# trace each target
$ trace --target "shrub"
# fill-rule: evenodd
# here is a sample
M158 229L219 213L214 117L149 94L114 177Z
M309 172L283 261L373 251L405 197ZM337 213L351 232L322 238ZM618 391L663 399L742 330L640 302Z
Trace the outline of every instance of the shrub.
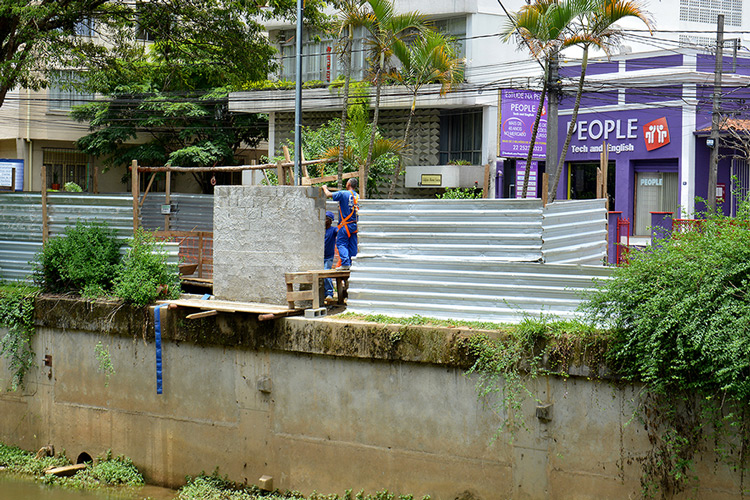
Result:
M0 287L0 326L5 326L7 330L6 334L0 337L0 355L6 358L11 375L11 388L15 390L23 385L25 375L34 363L34 353L32 349L32 340L35 333L34 322L34 300L38 290L22 286L6 286Z
M750 294L750 217L745 203L744 208L734 220L718 214L707 215L697 230L677 235L643 252L631 254L629 265L616 269L613 279L602 284L600 289L584 307L594 320L614 331L614 342L609 361L617 371L632 380L642 380L653 391L663 394L681 392L707 397L718 396L745 402L750 399Z
M130 243L131 247L117 270L113 290L114 294L126 302L138 305L146 305L152 303L160 297L169 298L179 298L180 290L179 272L176 265L169 265L166 260L166 255L161 251L162 245L158 244L150 233L139 230Z
M482 190L478 188L462 188L448 188L444 193L436 195L437 198L442 199L477 199L482 198Z
M120 260L120 243L116 240L114 231L102 222L84 222L78 221L75 226L68 227L62 237L52 238L45 244L41 253L37 255L37 263L34 270L34 279L45 292L65 292L74 291L79 293L88 288L108 289L115 270Z

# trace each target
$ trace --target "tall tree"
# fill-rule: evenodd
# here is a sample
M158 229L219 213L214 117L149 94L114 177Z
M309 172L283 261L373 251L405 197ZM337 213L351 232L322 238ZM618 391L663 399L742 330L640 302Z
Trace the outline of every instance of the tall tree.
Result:
M337 6L339 10L339 16L334 26L338 39L336 50L340 56L343 64L344 81L343 94L344 101L341 114L341 126L339 140L339 147L337 188L342 189L342 181L347 124L352 66L352 48L354 41L354 33L356 28L365 24L367 20L367 15L363 8L364 0L340 0Z
M436 83L441 85L440 95L444 95L463 81L464 60L458 56L455 44L449 37L432 29L428 29L419 34L416 38L408 43L401 39L393 39L393 53L400 63L399 67L391 71L390 76L397 82L403 85L409 90L412 100L403 140L404 147L408 149L408 140L415 112L418 93L427 84ZM393 198L401 169L401 162L394 172L388 194L388 198Z
M622 31L615 24L624 18L633 17L639 19L651 30L652 26L648 15L639 2L635 0L568 0L575 5L578 13L576 17L576 33L565 42L567 46L576 45L583 49L581 68L573 110L566 136L554 175L554 180L550 190L550 202L555 200L558 186L565 159L576 124L585 78L588 61L589 48L593 46L601 49L609 56L610 50L621 37Z
M421 14L414 12L396 14L392 0L366 0L372 10L363 26L369 34L367 42L370 61L372 68L372 79L375 85L375 96L373 118L370 128L370 135L369 150L364 166L364 172L366 179L369 174L378 127L381 92L384 77L387 71L393 51L393 41L397 39L406 40L413 39L417 32L425 28L425 23ZM362 186L362 195L366 196L366 189Z
M20 86L36 90L46 85L51 72L58 69L72 69L87 70L105 67L120 59L139 57L138 48L145 38L173 45L173 49L198 50L211 55L212 63L223 65L236 75L245 74L244 78L264 78L271 64L272 50L263 34L262 19L272 17L288 17L294 13L295 0L279 0L271 2L272 8L260 8L259 3L242 0L165 0L137 3L131 0L3 0L0 10L0 106L10 89ZM323 0L308 0L305 13L307 22L319 22L322 17L320 10Z
M529 4L525 5L517 12L509 15L509 21L500 32L505 40L515 38L519 46L525 47L542 66L543 70L542 88L534 123L526 162L522 192L522 198L526 198L527 194L533 152L538 133L538 129L546 96L550 69L549 62L566 44L568 40L573 34L571 24L576 17L578 13L575 9L582 6L570 2L554 0L537 0Z

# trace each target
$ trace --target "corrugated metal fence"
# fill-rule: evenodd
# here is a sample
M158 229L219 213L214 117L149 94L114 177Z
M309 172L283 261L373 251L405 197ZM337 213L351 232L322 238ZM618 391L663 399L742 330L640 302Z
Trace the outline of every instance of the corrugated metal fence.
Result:
M0 280L13 281L25 281L30 279L32 271L31 262L42 247L42 222L41 193L19 192L17 193L0 193ZM95 220L107 222L123 242L132 236L132 196L127 193L102 194L53 192L48 194L48 225L50 237L62 235L66 227L74 225L79 220ZM170 245L166 248L170 262L177 263L177 245Z
M606 213L603 200L589 200L555 203L543 208L540 200L415 200L391 201L365 200L361 201L359 230L360 248L349 283L348 309L354 312L402 317L418 314L436 318L518 323L525 316L552 315L565 318L572 318L586 291L594 288L594 279L608 279L612 270L602 265L606 248Z

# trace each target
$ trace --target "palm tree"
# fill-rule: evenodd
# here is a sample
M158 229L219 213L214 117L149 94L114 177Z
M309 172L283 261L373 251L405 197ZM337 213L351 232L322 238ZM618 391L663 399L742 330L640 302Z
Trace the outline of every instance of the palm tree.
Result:
M611 47L615 45L622 33L614 24L623 18L632 17L639 19L651 30L652 25L646 12L637 0L568 0L577 6L578 15L575 35L566 40L565 45L570 46L575 45L583 48L581 71L573 110L566 137L557 166L553 183L550 190L550 202L555 200L561 173L576 123L582 94L588 60L588 53L591 46L600 47L609 57Z
M364 0L340 0L337 6L340 12L338 19L334 26L338 39L336 51L340 56L343 63L344 82L343 93L344 101L341 116L341 129L339 141L338 173L337 188L342 189L342 182L345 142L351 78L352 48L354 40L354 31L356 27L361 26L366 22L367 16L363 9Z
M515 14L509 14L509 21L500 33L506 41L513 36L519 45L528 48L532 56L543 66L543 83L534 123L526 162L522 194L522 198L526 198L533 152L537 137L539 124L547 92L547 86L549 78L549 61L565 46L567 38L572 35L571 24L578 13L573 9L579 6L566 2L560 2L556 0L537 0L532 3L525 5Z
M377 134L375 141L371 144L368 132L370 125L368 111L365 106L351 106L349 113L349 118L347 128L348 143L343 149L338 146L332 147L322 154L322 158L334 158L343 157L344 161L360 168L369 156L374 163L378 158L390 155L400 157L403 150L403 142L384 138ZM360 186L360 192L364 192L367 186Z
M424 29L425 25L421 15L415 12L396 14L392 0L366 0L372 11L368 17L367 22L363 24L369 35L367 40L375 87L375 98L373 118L370 129L368 154L364 164L364 175L367 180L372 161L376 138L380 107L380 100L383 77L387 70L387 66L393 53L392 49L394 39L407 40L414 37L415 33ZM362 186L362 194L365 195L365 190Z
M403 85L409 90L412 98L411 108L404 134L403 145L407 145L412 122L415 114L417 96L420 89L425 85L432 83L437 83L441 84L440 94L444 95L455 86L463 81L463 59L457 57L456 47L451 39L445 35L434 30L426 30L415 39L408 43L400 39L393 39L393 53L401 64L399 68L392 71L390 75L394 80ZM401 168L400 162L394 173L389 190L388 199L393 197Z

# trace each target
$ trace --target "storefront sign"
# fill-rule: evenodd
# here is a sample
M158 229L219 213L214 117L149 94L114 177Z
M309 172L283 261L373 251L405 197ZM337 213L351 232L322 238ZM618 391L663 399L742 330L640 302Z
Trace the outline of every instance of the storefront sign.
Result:
M670 128L678 130L681 126L681 115L679 110L667 108L632 110L585 114L580 115L574 130L567 159L571 161L597 159L599 154L603 151L605 142L612 161L619 155L623 155L645 159L652 158L671 158L678 157L680 153L679 134L675 141L671 141ZM559 129L559 143L563 145L569 121Z
M499 149L498 156L507 157L526 158L530 147L534 123L539 103L540 94L537 92L502 89L501 93L499 133ZM540 119L534 147L533 158L544 159L546 154L547 124L546 101L545 102Z
M13 169L15 169L15 188L17 192L23 190L24 165L23 160L5 159L0 159L0 187L9 188L13 185Z
M530 168L528 185L527 198L536 198L538 177L538 161L532 161ZM525 173L526 161L518 160L516 163L516 198L522 198Z

